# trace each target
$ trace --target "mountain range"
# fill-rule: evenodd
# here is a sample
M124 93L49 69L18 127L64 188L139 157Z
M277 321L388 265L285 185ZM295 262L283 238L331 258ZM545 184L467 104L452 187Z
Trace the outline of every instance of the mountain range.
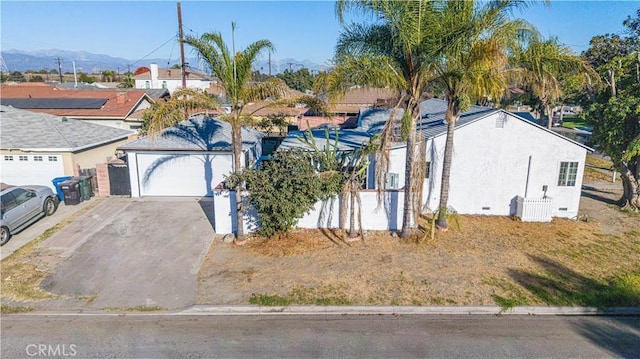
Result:
M161 68L168 68L180 62L178 58L170 60L158 58L152 58L137 60L133 60L101 54L96 54L83 51L69 51L53 49L49 50L25 51L11 49L0 51L4 63L1 71L8 72L17 71L21 72L46 70L59 69L58 58L63 73L72 73L74 64L77 72L96 74L106 70L112 70L122 74L129 70L133 72L139 67L147 67L152 63L156 63ZM331 66L318 64L308 60L299 60L290 58L271 60L271 71L273 75L288 69L295 71L303 67L313 71L325 71ZM269 60L257 61L254 68L265 74L269 72ZM204 68L198 65L198 60L194 58L185 59L191 68L197 71L205 72Z

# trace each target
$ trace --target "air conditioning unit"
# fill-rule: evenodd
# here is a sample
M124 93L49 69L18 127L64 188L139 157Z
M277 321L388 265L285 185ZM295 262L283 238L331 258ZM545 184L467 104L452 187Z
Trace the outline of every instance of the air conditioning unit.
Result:
M523 221L528 222L550 222L552 213L552 198L548 197L540 198L526 198L519 196L517 198L517 211L516 215Z

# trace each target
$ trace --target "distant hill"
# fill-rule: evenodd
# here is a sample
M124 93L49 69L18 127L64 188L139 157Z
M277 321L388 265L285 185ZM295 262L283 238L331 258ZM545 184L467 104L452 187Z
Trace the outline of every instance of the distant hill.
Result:
M101 54L97 54L81 51L68 51L52 49L28 52L14 49L0 51L1 55L7 68L1 70L10 72L15 71L24 72L28 70L38 71L43 69L47 70L58 69L58 58L60 58L63 73L73 72L73 62L75 62L76 72L99 73L106 70L112 70L121 73L125 73L129 66L132 73L136 68L144 66L148 67L150 63L157 63L160 68L167 68L179 63L179 59L172 59L171 64L165 59L154 58L156 59L133 60ZM271 70L274 75L288 69L297 70L303 66L310 70L321 71L328 69L327 65L320 65L307 60L300 61L295 59L288 58L280 60L272 59ZM256 64L256 69L262 68L261 72L268 73L269 66L268 61L261 61ZM197 59L190 58L186 60L194 70L199 70Z

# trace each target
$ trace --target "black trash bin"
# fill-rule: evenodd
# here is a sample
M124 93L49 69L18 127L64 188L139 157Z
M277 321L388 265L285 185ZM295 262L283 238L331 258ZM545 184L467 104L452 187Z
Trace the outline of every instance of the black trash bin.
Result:
M79 179L73 178L59 184L64 196L65 205L75 205L79 204L82 200L80 190L80 184Z

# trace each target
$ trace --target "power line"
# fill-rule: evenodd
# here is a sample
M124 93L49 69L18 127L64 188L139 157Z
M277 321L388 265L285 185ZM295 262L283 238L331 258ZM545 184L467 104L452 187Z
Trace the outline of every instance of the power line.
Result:
M158 50L164 46L171 41L176 39L176 35L174 35L168 40L146 55L143 57L130 64L131 66L145 59Z

